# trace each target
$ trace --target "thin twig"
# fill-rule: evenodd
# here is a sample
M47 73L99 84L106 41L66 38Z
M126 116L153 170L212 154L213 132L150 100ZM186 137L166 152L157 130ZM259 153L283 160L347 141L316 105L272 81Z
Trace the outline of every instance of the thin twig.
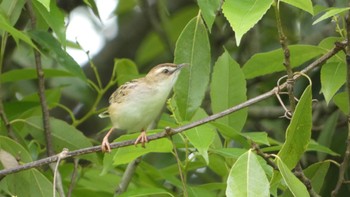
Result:
M116 194L118 195L121 194L127 190L128 186L129 185L137 167L140 163L142 159L142 157L141 157L136 158L136 159L129 163L124 173L119 185L118 186L116 190Z
M168 133L165 131L155 134L148 136L148 140L151 141L161 138L167 137L170 135L174 135L180 133L184 131L215 120L237 111L244 108L266 99L275 95L275 92L279 89L283 89L287 86L285 82L278 87L275 87L271 90L256 97L250 99L242 103L221 112L207 117L197 121L173 129ZM21 171L40 166L57 161L57 155L48 157L32 162L21 165L17 167L8 169L0 170L0 180L4 175L10 174ZM307 67L300 72L305 73L310 71L314 68L321 65L334 55L345 47L346 42L339 42L341 43L336 43L335 47L328 52L312 63ZM97 146L89 147L68 152L65 158L67 158L82 155L101 151L101 145ZM115 142L110 144L112 149L134 145L135 140L125 140L127 141ZM301 75L295 75L294 78L296 79Z
M343 161L340 165L339 169L339 173L337 183L334 189L331 194L334 197L337 195L342 185L346 181L345 178L345 174L348 168L348 165L350 157L350 111L347 117L348 133L346 143L347 144L344 156ZM350 94L350 42L348 42L347 45L346 51L347 75L347 84L346 82L347 90L348 94ZM349 10L346 20L347 40L349 40L350 38L350 12ZM349 107L349 111L350 109L350 97L348 101Z
M45 95L45 82L44 73L42 68L41 57L40 53L35 49L33 49L34 51L35 62L38 79L38 90L43 116L43 129L44 129L46 145L47 155L50 156L54 154L54 152L52 144L52 140L50 124L49 117L49 111ZM27 0L26 5L27 10L29 14L31 21L31 25L32 29L36 29L36 17L32 7L32 3L31 0Z
M71 197L72 196L72 192L74 188L76 182L76 178L78 173L79 163L79 158L74 158L74 168L71 176L71 180L68 191L67 196L67 197Z

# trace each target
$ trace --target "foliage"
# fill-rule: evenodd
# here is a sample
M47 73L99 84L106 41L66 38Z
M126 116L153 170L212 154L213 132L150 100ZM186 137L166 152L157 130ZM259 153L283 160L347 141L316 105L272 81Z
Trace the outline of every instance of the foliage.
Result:
M145 18L151 22L146 32L129 33L128 43L119 47L128 52L128 47L137 46L132 54L114 57L114 65L103 65L97 62L99 57L106 58L102 52L89 60L88 65L81 66L66 52L67 46L81 49L79 44L67 39L65 21L71 9L50 0L34 0L29 4L24 0L1 0L0 5L0 170L12 168L47 157L47 148L58 154L66 147L71 151L100 145L102 132L110 128L109 121L98 118L98 114L105 110L109 94L118 86L132 79L143 76L153 64L165 62L188 63L189 67L182 70L164 111L159 118L156 130L148 131L148 135L161 132L166 127L176 128L217 115L230 108L245 103L249 106L205 124L201 124L168 138L157 139L146 144L146 148L131 146L115 149L110 153L95 152L61 160L58 167L62 180L53 181L54 173L47 167L34 168L0 177L0 196L52 196L67 193L71 196L112 196L121 183L129 184L126 191L120 191L122 196L301 196L315 195L330 196L341 176L348 177L348 165L338 177L339 165L345 157L348 125L349 102L346 84L347 62L343 51L334 54L325 62L317 62L320 57L331 52L335 42L341 42L347 39L346 16L350 10L345 1L275 0L223 1L219 0L177 1L140 1L120 0L115 10L119 31L126 29L130 18ZM286 93L296 98L296 106L290 108L291 97L284 97L285 89L273 89L276 85L283 84L288 60L295 77L300 76L293 85L294 90ZM92 10L96 18L100 19L99 10L93 0L84 0L82 6ZM47 147L46 129L42 122L46 118L50 123L52 147ZM250 98L259 97L272 89L276 91L274 96L263 98L261 103L250 102ZM37 84L41 73L45 78L44 103ZM136 138L137 134L119 134L115 142L122 142ZM337 196L345 196L350 193L349 185L342 184ZM304 75L299 73L314 61L316 68ZM281 20L285 38L278 30L275 20ZM43 115L43 104L49 107L50 117ZM62 185L63 192L53 190L55 184ZM42 62L35 61L38 55ZM41 71L37 64L43 64Z

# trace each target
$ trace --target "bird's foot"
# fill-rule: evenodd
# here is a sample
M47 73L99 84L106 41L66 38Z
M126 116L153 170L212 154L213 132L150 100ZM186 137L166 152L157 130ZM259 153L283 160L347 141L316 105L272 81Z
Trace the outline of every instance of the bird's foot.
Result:
M111 152L110 143L108 141L108 136L105 136L103 139L101 146L102 152Z
M145 148L145 143L148 142L148 139L145 131L141 131L141 133L135 141L134 144L136 147L138 143L141 143L143 148Z

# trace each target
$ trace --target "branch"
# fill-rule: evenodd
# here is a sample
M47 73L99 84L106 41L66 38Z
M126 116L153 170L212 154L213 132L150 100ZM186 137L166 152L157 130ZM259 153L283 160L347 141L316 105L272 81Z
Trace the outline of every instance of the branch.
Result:
M50 124L49 119L49 112L46 100L45 93L45 82L44 73L42 68L41 57L40 53L37 50L33 49L34 53L36 68L38 79L38 86L39 90L38 90L43 116L43 127L45 135L46 147L47 151L47 155L50 156L54 154L54 152L52 144L52 140ZM34 12L32 6L31 0L27 0L26 5L31 21L31 28L34 29L36 28L36 17Z
M284 89L286 86L286 82L278 87L275 87L271 90L256 97L250 99L244 102L233 107L216 114L207 117L189 124L178 127L174 129L170 129L170 132L165 131L155 134L148 136L148 140L151 141L170 136L180 133L184 131L215 120L230 114L244 108L266 99L275 95L275 92L279 89ZM6 175L32 168L37 167L57 161L58 155L52 156L28 163L22 165L14 168L6 169L0 171L0 178ZM305 73L310 71L314 68L323 64L330 58L341 50L346 46L346 41L337 43L336 43L334 47L327 53L322 56L316 60L307 67L300 72ZM63 159L76 156L97 152L101 151L101 145L97 146L89 147L68 152ZM115 142L110 144L112 149L134 145L135 140L125 140L127 141ZM295 74L294 79L296 79L300 76Z
M343 161L340 165L339 170L339 175L337 183L334 190L331 192L332 197L335 197L338 193L342 185L346 180L345 179L345 174L347 170L350 157L350 111L347 116L348 130L347 140L346 142L347 144L344 156ZM350 93L350 46L350 42L348 42L347 45L346 51L347 75L347 81L346 86L348 94ZM348 41L350 38L350 13L349 11L346 17L346 21L347 39ZM349 107L350 110L350 97L348 101Z
M119 185L118 186L116 190L116 194L119 195L126 191L131 180L135 172L137 166L138 166L142 159L142 157L138 157L130 163L128 165L124 173Z

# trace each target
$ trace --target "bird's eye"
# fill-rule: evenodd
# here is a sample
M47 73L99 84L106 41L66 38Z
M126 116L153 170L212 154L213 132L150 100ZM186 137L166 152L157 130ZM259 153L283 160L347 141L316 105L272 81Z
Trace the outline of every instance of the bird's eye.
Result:
M164 69L162 72L166 74L170 72L169 71L168 69Z

